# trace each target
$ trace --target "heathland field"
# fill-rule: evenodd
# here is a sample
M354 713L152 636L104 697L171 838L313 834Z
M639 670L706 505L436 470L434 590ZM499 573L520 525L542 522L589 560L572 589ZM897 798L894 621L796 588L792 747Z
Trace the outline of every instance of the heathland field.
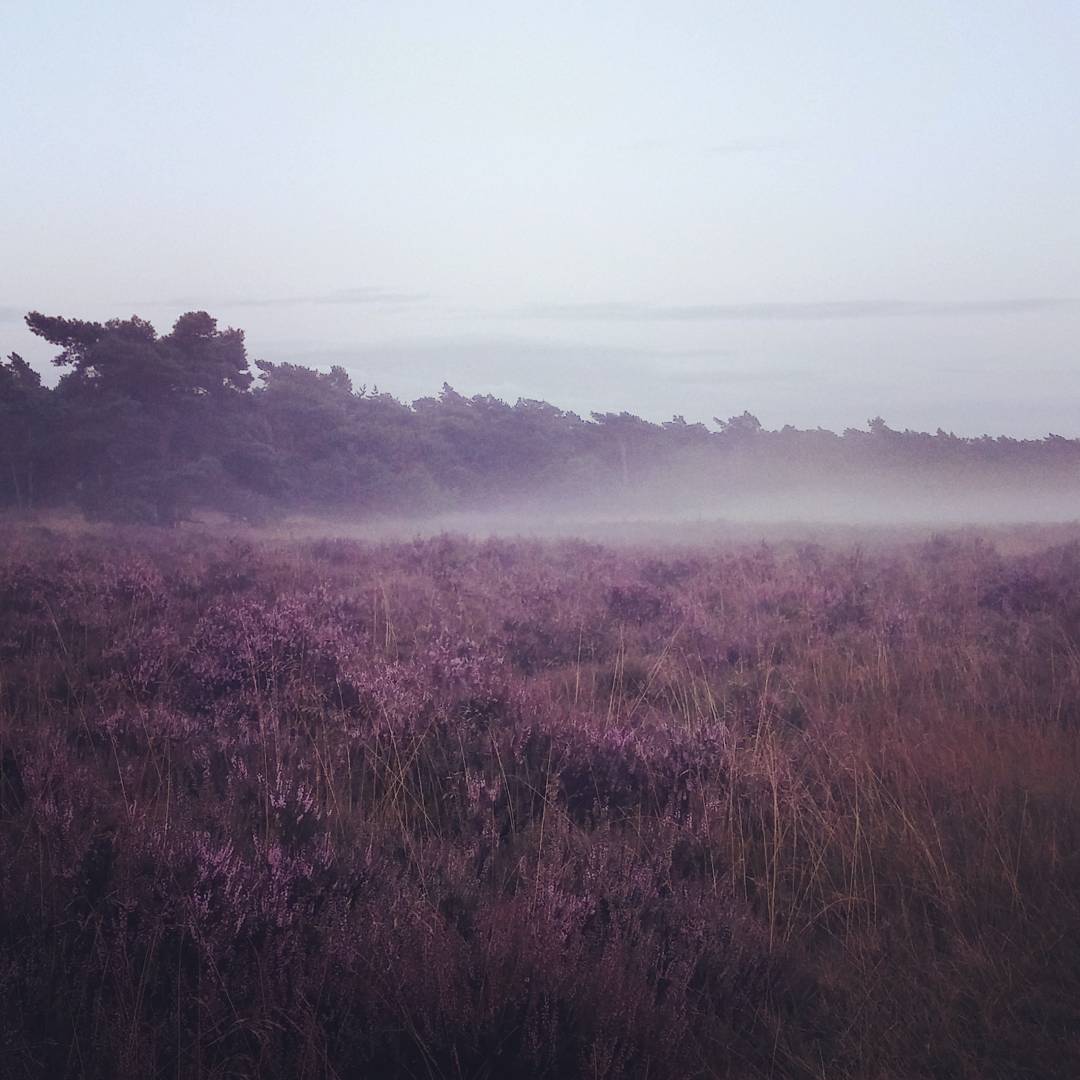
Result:
M4 530L0 580L0 1066L7 1077L560 1078L1077 1078L1080 1067L1080 543L1050 532L1013 545L973 533L818 544L730 542L673 547L549 540L288 541L134 529L71 533L24 526Z

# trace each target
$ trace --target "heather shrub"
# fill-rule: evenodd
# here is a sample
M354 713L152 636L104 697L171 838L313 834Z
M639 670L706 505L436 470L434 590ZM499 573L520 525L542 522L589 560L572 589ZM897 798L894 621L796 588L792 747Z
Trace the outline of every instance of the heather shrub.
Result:
M821 546L702 548L686 553L447 537L400 544L288 543L131 529L73 535L11 528L0 575L0 1058L11 1076L712 1077L1072 1077L1080 1071L1080 808L1073 783L1080 767L1080 549L1071 543L1007 554L970 533L862 550Z

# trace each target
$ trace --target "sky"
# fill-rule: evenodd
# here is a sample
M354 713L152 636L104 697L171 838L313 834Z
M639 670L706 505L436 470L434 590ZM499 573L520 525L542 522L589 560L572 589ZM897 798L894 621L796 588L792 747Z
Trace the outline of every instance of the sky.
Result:
M1072 0L847 2L456 2L114 2L0 0L0 351L18 351L52 380L51 351L21 324L26 310L97 319L142 315L165 332L181 312L200 308L245 331L251 357L347 369L357 384L413 400L449 383L462 393L545 399L578 412L627 410L652 419L708 420L752 410L767 427L860 427L877 414L897 428L1080 437L1080 4Z

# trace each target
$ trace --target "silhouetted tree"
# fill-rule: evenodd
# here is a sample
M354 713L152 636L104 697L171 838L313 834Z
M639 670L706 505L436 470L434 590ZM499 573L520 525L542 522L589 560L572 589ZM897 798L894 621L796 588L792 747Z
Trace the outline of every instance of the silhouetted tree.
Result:
M216 321L203 311L180 316L169 335L159 338L151 323L136 317L99 323L46 316L34 311L25 319L32 332L62 349L53 362L68 369L55 391L65 415L64 436L72 469L75 498L87 513L170 524L182 517L211 490L225 496L230 485L220 459L221 442L237 438L238 405L251 383L241 330L218 331Z
M919 494L964 490L1041 490L1080 499L1080 441L1055 436L1026 440L893 430L878 416L865 429L768 431L751 412L715 420L716 432L678 416L658 425L628 412L593 412L588 420L542 401L521 399L512 405L487 393L467 397L445 383L439 394L406 404L387 394L355 387L343 366L321 371L290 363L256 362L258 383L249 366L242 330L220 328L208 312L182 314L166 336L140 317L96 322L30 313L26 321L32 332L60 349L54 361L64 372L54 390L16 353L0 366L0 505L23 508L72 502L95 517L173 524L196 510L216 510L252 520L276 512L419 513L448 508L485 508L527 498L557 505L566 499L617 512L686 507L688 498L714 508L730 497L842 487L878 492L884 482Z
M33 507L38 493L40 467L47 447L51 400L49 391L42 386L41 378L20 355L12 352L6 362L0 362L0 490L3 494L3 501L24 509Z

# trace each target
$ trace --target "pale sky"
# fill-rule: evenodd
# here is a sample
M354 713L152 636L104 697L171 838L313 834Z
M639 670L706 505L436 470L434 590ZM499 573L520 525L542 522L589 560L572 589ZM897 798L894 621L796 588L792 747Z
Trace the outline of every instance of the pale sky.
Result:
M348 369L355 380L410 400L450 383L461 392L542 398L578 411L626 409L654 419L706 420L751 409L768 426L860 426L877 413L898 428L1080 437L1080 1L599 3L209 2L0 1L0 196L0 350L17 350L46 372L51 349L30 336L20 318L29 309L84 318L143 315L165 332L179 313L199 307L246 331L250 356Z

